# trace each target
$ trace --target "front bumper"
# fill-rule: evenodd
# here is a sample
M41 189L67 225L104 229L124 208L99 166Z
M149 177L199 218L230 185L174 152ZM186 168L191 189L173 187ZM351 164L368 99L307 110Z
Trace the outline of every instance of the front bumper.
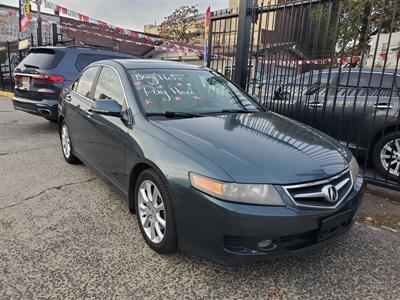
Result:
M204 257L221 264L234 266L257 261L267 260L273 258L298 254L322 245L347 231L355 221L358 209L360 205L364 188L364 178L358 177L351 192L338 208L333 210L309 208L299 208L294 206L279 207L251 205L232 203L216 199L191 188L179 196L179 201L175 208L180 249ZM327 237L322 238L321 225L324 220L340 214L348 219L335 231ZM261 250L256 244L263 240L272 240L271 246Z
M52 100L45 99L40 101L17 97L12 98L13 105L15 110L20 110L36 115L44 117L47 119L54 120L58 120L58 102L56 99Z

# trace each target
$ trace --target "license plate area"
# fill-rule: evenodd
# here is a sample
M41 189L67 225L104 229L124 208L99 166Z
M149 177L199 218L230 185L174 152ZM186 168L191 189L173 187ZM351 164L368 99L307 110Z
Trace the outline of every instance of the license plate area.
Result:
M27 76L23 76L21 80L21 88L26 89L28 89L30 85L30 80L31 78Z
M346 211L328 218L322 220L319 233L318 240L320 241L328 239L336 235L344 230L351 224L352 220L352 210L348 210Z

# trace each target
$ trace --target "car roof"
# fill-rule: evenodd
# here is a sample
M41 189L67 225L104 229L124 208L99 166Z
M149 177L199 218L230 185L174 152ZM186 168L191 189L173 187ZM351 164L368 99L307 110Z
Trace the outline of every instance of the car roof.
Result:
M383 68L371 68L369 67L360 69L355 67L351 68L342 68L340 72L343 74L344 73L353 73L370 74L372 71L372 74L382 74ZM393 74L400 75L400 68L396 69L397 68L392 68L388 67L384 69L384 74L388 74L393 75ZM317 75L321 72L322 73L329 73L329 69L317 69L307 72L308 74L313 73L313 76ZM338 68L331 69L330 73L338 73L340 69L339 68Z
M100 48L96 47L84 46L42 46L40 47L34 47L30 49L37 50L44 49L48 49L65 52L70 52L70 51L78 53L86 53L109 54L115 56L128 57L128 56L133 58L137 56L130 53L117 51L116 50Z
M204 69L204 67L195 65L187 64L179 62L167 61L161 60L139 59L115 59L111 60L114 61L118 63L127 69L131 69L154 68L160 68L183 69L189 69L196 70Z

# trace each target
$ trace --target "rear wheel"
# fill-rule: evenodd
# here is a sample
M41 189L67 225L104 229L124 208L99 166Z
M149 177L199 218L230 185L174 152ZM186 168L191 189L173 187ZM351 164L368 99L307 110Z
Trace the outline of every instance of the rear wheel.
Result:
M60 128L60 136L63 155L66 161L71 164L75 164L79 163L79 159L75 157L73 153L73 147L71 142L69 130L67 124L63 121Z
M175 252L177 248L177 237L175 223L175 219L170 196L168 189L163 179L152 169L147 169L139 175L135 190L135 207L138 223L142 234L150 248L159 253L165 254Z
M373 150L373 161L376 168L382 175L389 179L395 180L399 180L400 174L400 132L395 132L385 136L378 141L375 146Z

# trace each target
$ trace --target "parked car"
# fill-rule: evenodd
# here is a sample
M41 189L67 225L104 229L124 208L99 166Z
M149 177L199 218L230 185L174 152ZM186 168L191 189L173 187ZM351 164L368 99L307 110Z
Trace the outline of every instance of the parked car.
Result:
M89 47L73 46L63 47L42 47L32 48L29 53L14 70L15 84L14 96L12 100L15 109L25 111L32 114L41 116L51 121L57 121L58 115L58 100L60 91L66 86L70 84L87 65L95 61L113 58L135 58L135 56L126 53Z
M94 63L88 66L71 86L63 91L60 104L59 129L64 158L69 163L83 162L113 186L128 202L130 210L136 214L140 230L148 245L158 253L170 253L178 249L191 252L222 264L234 265L286 255L297 254L322 244L347 231L354 222L361 200L364 185L357 162L350 151L330 137L316 130L273 112L267 112L248 95L224 77L207 68L171 62L142 60L108 60Z
M396 181L400 179L400 121L399 117L400 99L400 72L387 68L382 76L382 70L358 69L351 70L347 69L323 70L306 73L294 78L291 82L280 87L275 93L274 97L269 106L273 110L310 125L330 135L343 143L361 157L370 157L375 167L383 176Z

